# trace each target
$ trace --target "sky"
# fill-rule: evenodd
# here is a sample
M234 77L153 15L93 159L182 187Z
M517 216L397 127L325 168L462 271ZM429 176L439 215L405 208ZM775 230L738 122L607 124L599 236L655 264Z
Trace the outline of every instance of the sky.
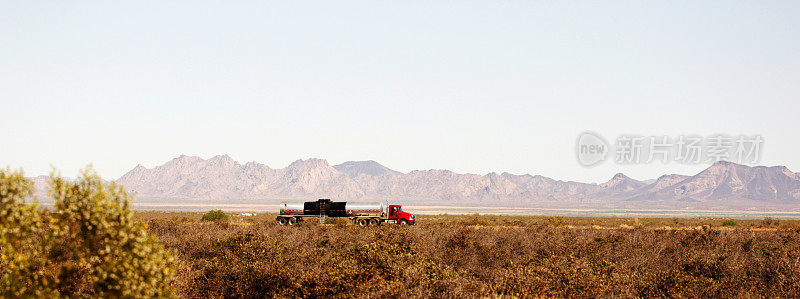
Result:
M605 182L619 171L637 179L652 179L667 173L695 174L709 165L680 163L623 165L610 163L584 168L576 161L575 144L580 132L593 131L612 141L622 134L655 135L758 134L764 138L760 165L783 165L800 172L798 117L800 110L800 1L461 1L194 1L0 1L0 166L24 170L27 176L46 174L54 167L69 177L90 163L105 178L115 179L139 164L156 167L182 154L209 157L226 153L239 162L256 161L280 169L299 159L322 158L333 164L354 160L374 160L403 173L417 169L447 169L461 173L527 173L583 182Z

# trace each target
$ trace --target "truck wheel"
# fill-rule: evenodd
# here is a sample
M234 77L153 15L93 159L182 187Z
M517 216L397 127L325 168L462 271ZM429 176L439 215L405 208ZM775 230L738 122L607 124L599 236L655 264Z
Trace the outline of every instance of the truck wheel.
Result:
M278 220L278 222L279 224L284 226L287 225L288 219L284 217L280 217Z
M362 227L364 227L368 225L368 223L367 219L359 219L358 221L358 225Z
M296 219L292 217L293 218L289 218L287 224L290 226L296 225L297 221Z
M408 224L407 220L403 219L401 220L400 220L399 224L402 225L408 225Z
M380 222L379 221L377 218L372 218L369 222L369 224L375 226L379 225Z

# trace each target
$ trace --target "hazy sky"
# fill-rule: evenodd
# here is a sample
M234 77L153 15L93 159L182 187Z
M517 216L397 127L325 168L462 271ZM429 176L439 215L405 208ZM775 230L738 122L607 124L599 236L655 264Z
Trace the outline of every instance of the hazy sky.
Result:
M617 1L537 3L533 1L367 1L195 2L147 1L5 1L0 4L0 165L24 169L29 176L48 173L51 164L70 177L89 162L106 178L117 178L139 163L152 168L182 154L205 157L226 153L239 162L257 161L279 169L300 158L321 157L334 164L350 160L374 160L399 171L434 168L473 173L501 172L542 174L559 179L602 183L618 171L643 180L667 173L694 174L708 165L656 164L628 166L606 163L591 169L582 168L575 160L574 144L579 133L589 129L612 139L621 134L662 135L693 134L760 134L765 138L762 165L783 165L800 172L798 117L800 104L800 1Z

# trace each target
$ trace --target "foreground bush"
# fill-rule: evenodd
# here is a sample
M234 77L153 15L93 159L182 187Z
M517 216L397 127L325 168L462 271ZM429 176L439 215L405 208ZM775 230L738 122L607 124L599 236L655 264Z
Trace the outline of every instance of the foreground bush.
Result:
M47 255L53 238L42 239L45 231L36 203L27 205L25 201L32 193L33 183L25 178L21 172L13 172L6 169L0 171L0 297L19 297L26 296L45 297L57 295L55 288L56 278L45 274L43 270L48 262Z
M113 297L172 297L170 283L174 277L173 255L157 242L154 236L148 236L145 226L135 221L129 207L130 196L114 183L106 184L92 170L86 170L77 182L69 182L59 177L51 176L50 193L55 200L55 211L51 213L36 211L36 205L26 205L24 201L31 193L32 183L24 178L20 172L0 171L0 217L0 245L2 249L0 297L34 296L38 297L58 295L69 296Z

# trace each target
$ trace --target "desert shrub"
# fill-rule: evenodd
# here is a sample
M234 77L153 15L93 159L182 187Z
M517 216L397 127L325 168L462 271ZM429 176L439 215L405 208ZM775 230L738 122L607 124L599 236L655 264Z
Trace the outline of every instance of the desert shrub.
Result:
M731 226L736 226L738 225L736 221L731 219L723 221L722 226L730 227Z
M779 220L771 218L772 217L767 217L763 218L762 222L761 222L763 226L767 226L767 227L775 225L779 225Z
M60 294L66 296L114 297L169 297L173 295L170 285L174 276L173 254L156 241L155 237L147 234L146 227L133 219L133 213L129 208L130 195L114 183L105 183L90 169L86 169L77 182L69 182L52 174L50 181L50 194L55 200L55 211L44 214L48 221L40 221L41 217L33 205L25 205L23 199L30 194L31 183L23 178L21 173L0 172L0 190L9 191L0 193L3 203L2 212L18 222L0 221L0 229L3 233L0 244L3 252L2 289L0 295L12 297L49 296Z
M546 219L548 224L554 226L561 226L566 225L566 222L565 217L561 216L547 216Z
M228 216L221 210L210 210L202 216L201 220L204 221L217 221L219 220L224 221L228 220Z
M58 295L54 287L56 281L54 277L47 275L41 271L47 262L48 240L39 240L44 233L42 218L35 203L29 205L24 202L32 193L33 183L25 178L21 171L13 172L7 169L0 171L0 297L46 297Z
M727 271L723 257L708 257L698 254L693 254L687 262L681 265L681 271L689 275L696 277L704 277L718 280L724 277Z
M470 226L486 226L490 224L488 216L483 216L477 213L475 213L469 216L464 216L463 220L459 221L460 224Z
M324 222L326 224L338 226L344 226L351 222L346 219L347 218L335 217L325 217Z

